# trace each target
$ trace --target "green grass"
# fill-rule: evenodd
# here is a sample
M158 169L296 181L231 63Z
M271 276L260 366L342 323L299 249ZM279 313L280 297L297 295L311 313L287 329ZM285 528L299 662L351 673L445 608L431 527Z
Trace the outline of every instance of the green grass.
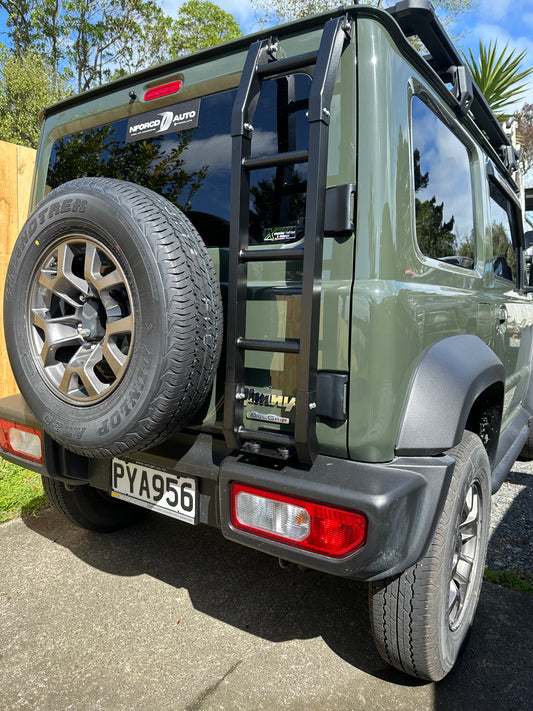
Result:
M4 522L22 515L35 515L39 510L47 505L47 501L43 491L41 480L39 475L0 459L0 523Z
M533 576L527 573L518 571L519 570L511 571L506 570L500 571L494 571L486 567L485 570L485 580L511 589L532 594L533 594Z

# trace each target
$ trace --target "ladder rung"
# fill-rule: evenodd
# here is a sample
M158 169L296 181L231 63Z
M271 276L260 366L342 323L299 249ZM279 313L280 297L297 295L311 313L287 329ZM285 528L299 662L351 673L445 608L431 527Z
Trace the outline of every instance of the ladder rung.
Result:
M311 52L287 58L283 58L266 64L260 65L257 69L257 74L263 78L278 74L287 73L296 69L302 68L316 63L318 54L318 51L313 51Z
M279 353L298 354L300 350L300 344L296 341L279 341L265 340L247 339L240 337L237 340L237 346L242 349L248 350Z
M242 262L263 261L278 261L301 260L304 256L304 252L303 248L293 249L265 249L241 250L239 257Z
M302 194L307 192L307 181L305 180L298 183L285 183L283 186L281 191L283 195Z
M294 439L291 435L263 430L253 431L240 428L238 432L239 437L243 439L243 440L267 442L272 444L289 446L294 444Z
M305 98L300 100L290 101L288 108L289 113L295 113L299 111L308 109L309 105L309 98Z
M242 164L245 169L252 170L260 169L291 164L302 163L307 162L309 156L308 151L293 151L284 153L261 156L254 156L244 159L243 160Z

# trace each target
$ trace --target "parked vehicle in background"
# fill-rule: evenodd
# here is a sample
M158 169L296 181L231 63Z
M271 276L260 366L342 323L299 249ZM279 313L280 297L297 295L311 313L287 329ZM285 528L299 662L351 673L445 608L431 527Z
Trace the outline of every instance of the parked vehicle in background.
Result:
M533 456L530 423L533 412L531 373L533 310L515 152L426 0L405 0L386 11L360 5L268 30L127 77L46 109L37 159L32 212L13 251L5 291L5 328L11 363L22 394L0 401L2 456L40 472L49 501L69 520L90 530L111 531L135 520L147 508L189 523L216 525L228 539L305 567L369 582L370 617L377 648L387 662L416 677L438 681L452 669L470 629L481 589L489 527L490 500L520 453ZM423 58L408 40L415 34L430 53Z

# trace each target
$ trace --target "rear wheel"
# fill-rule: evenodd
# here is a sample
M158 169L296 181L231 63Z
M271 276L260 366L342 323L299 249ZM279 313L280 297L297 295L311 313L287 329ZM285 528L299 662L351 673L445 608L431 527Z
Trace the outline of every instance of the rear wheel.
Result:
M448 453L457 460L446 501L431 544L426 555L414 565L396 577L371 583L369 599L372 630L378 651L387 662L410 675L434 681L442 679L453 667L470 630L481 590L488 539L490 511L490 466L486 452L479 437L466 431L462 443Z
M42 476L43 488L50 504L67 520L84 529L97 532L110 532L121 529L142 519L147 514L144 509L120 500L115 499L105 492L85 484L72 486L46 476Z

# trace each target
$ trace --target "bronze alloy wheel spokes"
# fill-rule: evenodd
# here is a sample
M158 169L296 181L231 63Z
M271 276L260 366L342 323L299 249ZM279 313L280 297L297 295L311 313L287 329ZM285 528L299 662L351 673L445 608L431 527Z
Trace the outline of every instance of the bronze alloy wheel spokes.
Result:
M28 329L34 356L48 385L65 401L79 405L92 404L105 397L117 386L124 376L133 346L134 320L130 291L123 272L117 260L106 247L90 238L79 235L70 235L54 245L41 260L30 289Z
M455 630L461 621L467 597L469 593L477 555L479 550L478 542L481 525L481 495L478 485L475 481L468 490L465 497L461 514L461 518L456 535L452 566L452 573L449 588L448 612L450 629Z

